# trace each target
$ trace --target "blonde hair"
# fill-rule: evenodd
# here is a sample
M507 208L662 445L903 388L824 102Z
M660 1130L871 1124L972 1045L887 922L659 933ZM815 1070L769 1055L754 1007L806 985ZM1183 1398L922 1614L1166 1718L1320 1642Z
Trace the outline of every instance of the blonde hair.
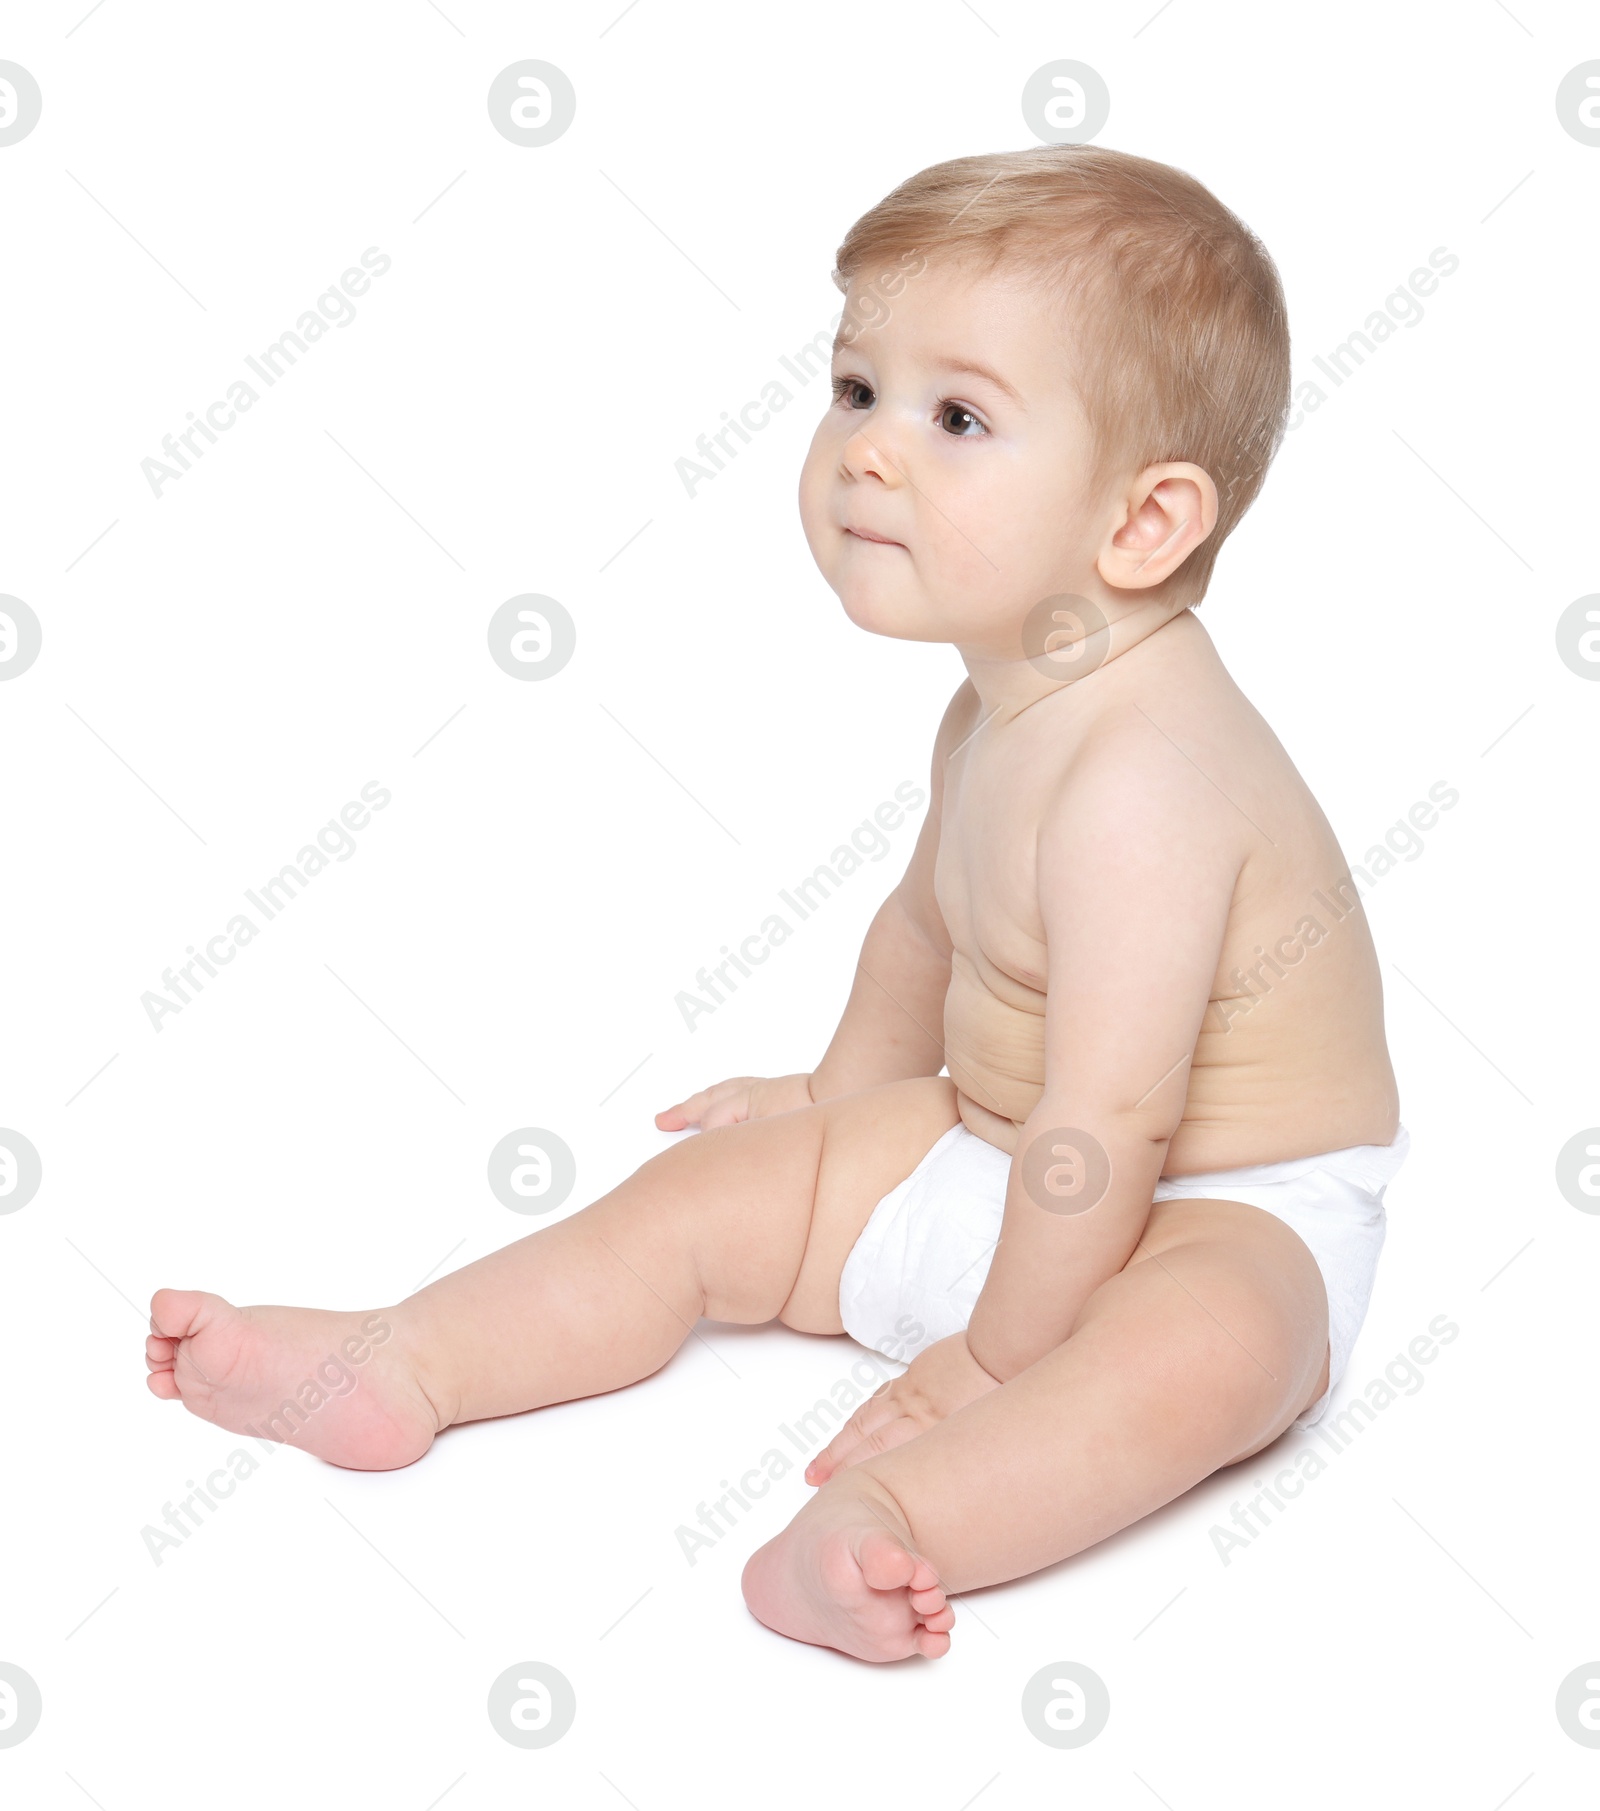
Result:
M1091 145L1059 145L959 158L929 167L902 183L851 227L837 253L834 281L840 289L910 252L975 259L984 271L1016 270L1061 298L1094 306L1093 330L1077 334L1076 382L1093 434L1101 471L1191 460L1207 471L1218 488L1219 510L1214 531L1161 588L1194 603L1205 593L1218 550L1257 494L1283 434L1290 397L1289 337L1282 287L1271 257L1249 228L1192 176L1165 164Z

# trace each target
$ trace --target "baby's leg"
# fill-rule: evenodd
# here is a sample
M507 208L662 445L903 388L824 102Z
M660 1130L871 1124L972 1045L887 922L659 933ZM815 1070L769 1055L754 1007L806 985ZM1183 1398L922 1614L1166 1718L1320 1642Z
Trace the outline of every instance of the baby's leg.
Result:
M836 1474L745 1568L745 1594L753 1613L780 1632L875 1659L893 1658L838 1639L826 1584L831 1553L873 1529L903 1545L947 1596L1029 1574L1086 1548L1154 1511L1224 1465L1249 1456L1279 1436L1326 1388L1327 1310L1321 1275L1300 1237L1272 1215L1235 1201L1182 1200L1155 1205L1144 1240L1128 1265L1091 1295L1067 1340L1026 1370L914 1439Z
M918 1077L773 1117L696 1134L659 1153L601 1200L430 1285L398 1306L363 1315L267 1306L236 1309L216 1295L160 1289L154 1297L147 1354L151 1389L234 1431L261 1432L348 1467L381 1470L411 1463L451 1423L507 1414L620 1388L660 1369L701 1318L756 1324L777 1317L804 1331L839 1333L839 1271L876 1201L906 1175L957 1117L950 1081Z

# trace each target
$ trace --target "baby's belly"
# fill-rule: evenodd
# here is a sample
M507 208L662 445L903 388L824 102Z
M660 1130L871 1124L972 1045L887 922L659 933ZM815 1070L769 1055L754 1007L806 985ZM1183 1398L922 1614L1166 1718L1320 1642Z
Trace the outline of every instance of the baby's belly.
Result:
M1280 1161L1363 1143L1390 1143L1399 1118L1387 1059L1374 1066L1363 1049L1329 1047L1282 1013L1269 1016L1266 1003L1227 1032L1202 1031L1194 1053L1183 1116L1170 1141L1163 1174L1173 1176ZM946 1068L959 1093L958 1109L969 1129L1003 1150L1015 1152L1019 1130L1042 1096L1044 1080L1044 999L1020 1003L1030 991L1013 982L1019 1003L1000 998L959 955L955 961L944 1013Z
M944 1007L945 1066L962 1097L962 1114L967 1119L969 1106L976 1110L968 1124L991 1142L1014 1150L1016 1127L1026 1119L1041 1095L1044 1075L1043 995L1037 995L1038 1007L1011 1004L996 997L958 953ZM993 1122L986 1130L976 1119Z

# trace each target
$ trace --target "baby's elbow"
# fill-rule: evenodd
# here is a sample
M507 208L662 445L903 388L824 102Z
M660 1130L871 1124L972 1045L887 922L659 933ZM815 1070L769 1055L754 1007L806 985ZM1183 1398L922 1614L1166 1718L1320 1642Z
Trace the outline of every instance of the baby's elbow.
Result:
M1055 1214L1081 1214L1106 1202L1133 1211L1140 1206L1147 1215L1173 1130L1169 1116L1144 1106L1126 1107L1080 1100L1043 1100L1022 1128L1012 1162L1028 1197Z
M1071 1127L1091 1135L1105 1147L1135 1159L1146 1148L1163 1155L1182 1118L1182 1104L1142 1101L1131 1104L1120 1100L1046 1091L1028 1118L1018 1149L1031 1138Z

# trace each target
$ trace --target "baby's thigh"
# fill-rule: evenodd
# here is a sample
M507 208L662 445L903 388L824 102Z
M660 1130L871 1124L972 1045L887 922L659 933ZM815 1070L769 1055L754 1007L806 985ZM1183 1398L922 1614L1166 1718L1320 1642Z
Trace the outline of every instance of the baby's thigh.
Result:
M840 1278L846 1259L880 1199L909 1175L932 1147L959 1119L956 1087L947 1077L918 1077L884 1084L819 1104L826 1121L807 1243L794 1286L778 1317L786 1324L804 1332L838 1334L844 1331L839 1312Z
M1216 1333L1221 1368L1235 1372L1240 1397L1265 1395L1267 1425L1245 1449L1224 1462L1232 1464L1271 1443L1326 1390L1329 1371L1328 1301L1322 1275L1308 1246L1290 1226L1255 1205L1220 1199L1179 1199L1154 1203L1142 1239L1120 1276L1143 1272L1147 1264L1159 1266L1172 1285L1173 1308L1203 1316ZM1079 1319L1080 1327L1097 1306L1093 1295Z

